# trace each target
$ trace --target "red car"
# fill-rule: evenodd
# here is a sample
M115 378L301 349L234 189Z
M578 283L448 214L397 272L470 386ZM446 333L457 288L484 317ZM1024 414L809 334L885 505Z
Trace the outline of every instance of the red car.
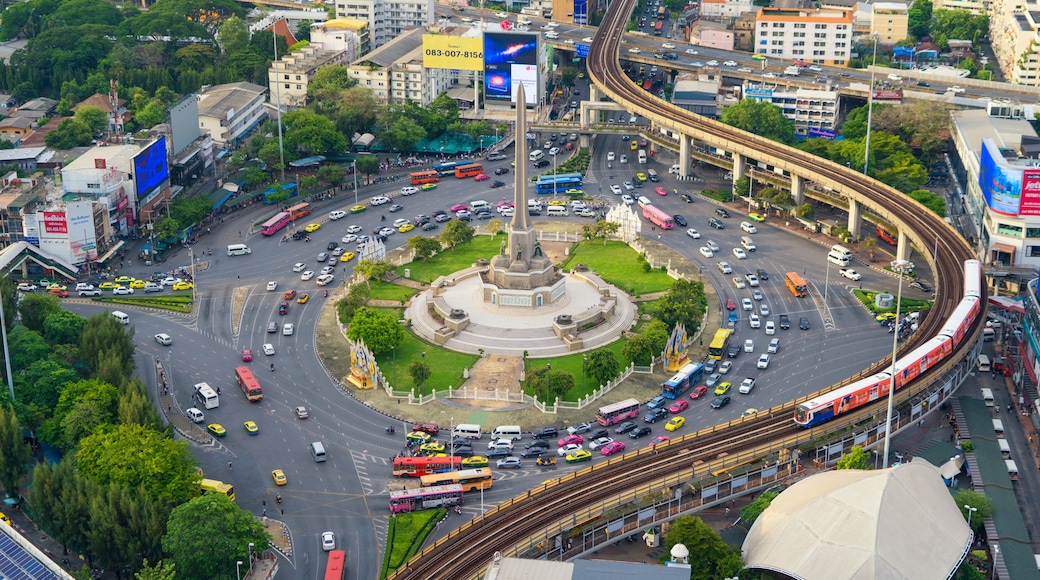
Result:
M665 443L670 441L670 437L666 436L657 436L650 442L648 446L653 448L656 444L661 443Z
M602 455L606 456L625 451L625 444L619 441L615 441L608 444L601 448Z
M467 205L463 204L454 204L450 209L451 213L455 213L459 211L468 210L469 209Z
M667 191L664 187L658 186L654 190L657 195L661 196L665 196L667 195Z
M690 398L694 400L700 399L705 396L708 392L708 387L704 385L700 385L693 388L691 393Z
M486 174L482 173L480 174L479 174L474 177L474 181L479 181L477 182L488 180L491 178Z
M242 360L245 362L249 362L253 359L252 353L250 349L243 349L242 352Z
M284 315L288 313L289 306L287 302L283 302L279 304L278 308L278 312L280 315Z
M687 409L689 405L688 401L684 400L678 400L669 407L669 411L674 414L679 413Z
M283 299L286 300L290 300L296 297L297 293L295 289L291 289L286 291L283 295Z
M577 434L570 434L558 440L559 447L563 447L569 444L581 444L584 440L582 436Z
M793 65L799 67L805 67L807 66L805 62L800 60L793 61Z
M727 310L733 311L736 310L736 304L733 298L727 298L726 305Z
M430 423L420 423L413 425L412 432L423 432L427 433L431 435L437 435L439 432L439 428L436 424Z
M645 139L640 139L639 144L640 147L645 147L648 145L648 141L644 138Z

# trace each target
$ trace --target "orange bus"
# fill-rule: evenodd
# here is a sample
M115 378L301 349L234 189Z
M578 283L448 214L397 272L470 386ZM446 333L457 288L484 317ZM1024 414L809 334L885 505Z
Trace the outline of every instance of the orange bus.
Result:
M241 389L249 401L253 402L257 402L263 399L262 389L259 383L247 366L240 366L235 369L235 377Z
M477 163L460 166L455 168L455 176L458 178L465 178L475 176L483 173L482 165Z
M303 217L311 213L311 204L304 202L289 207L286 211L290 214L290 220L295 220Z
M493 484L493 475L490 468L469 469L420 476L421 487L427 487L456 484L460 485L464 491L477 491L491 488Z
M888 231L887 227L879 223L876 226L876 236L890 245L893 246L897 246L897 239L895 235L889 231Z
M808 292L807 286L801 277L795 272L787 272L785 275L785 283L794 296L799 297L805 297Z
M440 176L439 172L431 170L430 171L412 172L410 175L412 185L416 185L439 182Z

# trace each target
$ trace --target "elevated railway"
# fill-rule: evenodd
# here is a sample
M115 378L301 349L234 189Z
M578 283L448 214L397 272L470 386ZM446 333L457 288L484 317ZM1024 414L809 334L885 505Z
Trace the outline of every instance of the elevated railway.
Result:
M879 412L877 406L807 431L793 424L794 406L811 395L749 418L684 436L655 451L646 448L591 467L514 498L467 523L418 554L389 577L393 579L455 580L479 577L495 553L524 542L556 522L569 518L586 506L596 504L656 480L677 476L701 462L709 462L723 454L733 455L750 450L777 451L790 448ZM909 235L919 248L935 247L935 255L924 257L936 271L936 303L914 337L900 348L903 353L937 334L958 303L964 283L963 262L974 257L968 244L938 216L896 190L845 167L694 114L657 99L642 90L623 73L618 58L622 35L636 0L617 0L608 6L607 13L593 41L587 63L589 73L597 88L618 104L649 118L652 122L727 151L763 161L814 182L865 205ZM956 355L918 380L923 381L949 370L961 358ZM882 370L892 363L888 357L841 384ZM964 340L962 349L972 348L973 340ZM979 321L969 336L979 333ZM905 388L896 399L909 396Z

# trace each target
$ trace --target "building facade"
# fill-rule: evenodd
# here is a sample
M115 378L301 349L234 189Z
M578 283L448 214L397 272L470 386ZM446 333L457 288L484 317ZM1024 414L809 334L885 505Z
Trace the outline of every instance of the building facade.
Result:
M142 149L135 145L117 145L92 148L83 155L67 164L61 169L63 199L96 201L106 210L105 228L108 236L128 236L136 224L138 204L134 173L134 158Z
M1027 10L1015 0L996 3L992 6L990 33L991 46L995 54L998 65L1009 82L1032 86L1040 86L1040 10Z
M754 11L754 6L752 0L702 0L700 4L700 16L702 19L715 21L728 21L737 18L741 13Z
M14 243L25 241L32 241L26 239L26 216L35 214L38 209L42 207L45 201L45 189L44 184L37 176L27 179L20 179L14 171L0 178L0 248L5 248ZM31 223L33 218L28 218Z
M371 51L371 37L368 23L362 20L347 18L341 18L314 24L310 27L310 39L311 45L324 50L343 51L347 61L352 62Z
M348 64L345 52L319 49L312 46L305 46L286 55L274 62L269 70L269 99L272 104L290 109L302 108L307 102L307 88L310 81L321 67L330 64Z
M771 85L749 84L745 86L744 94L745 98L772 103L781 109L786 117L794 122L796 136L804 138L820 136L833 136L837 122L839 106L839 95L837 91L801 89L788 89Z
M336 18L347 18L361 20L367 22L371 38L371 48L378 48L390 42L408 30L432 24L435 18L433 0L337 0L335 7Z
M876 2L872 5L872 13L870 33L878 36L878 42L883 45L894 45L908 36L908 7L906 3L888 2Z
M762 8L757 12L754 52L762 56L846 67L851 54L854 12L850 10L824 9L794 9Z
M402 104L411 101L428 107L439 95L458 85L457 73L447 69L428 69L423 66L422 38L426 28L418 28L408 32L350 64L348 68L350 75L362 86L371 90L376 99L383 104ZM460 27L441 33L462 32L469 34L479 33L467 27Z
M267 88L247 82L239 82L208 87L198 93L198 115L200 129L208 132L216 147L222 148L230 146L237 146L247 134L267 117L267 112L264 106L267 96Z

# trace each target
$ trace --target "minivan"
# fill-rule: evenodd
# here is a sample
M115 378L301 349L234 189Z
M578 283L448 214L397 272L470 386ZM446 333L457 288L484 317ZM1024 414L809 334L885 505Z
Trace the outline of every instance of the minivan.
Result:
M482 435L480 426L476 424L460 424L455 426L455 427L451 435L456 438L471 439L480 439Z
M833 250L828 253L827 257L827 261L842 267L847 267L849 264L849 258L842 254Z
M652 204L651 200L648 198L644 196L640 196L636 199L638 204L641 208L645 208L647 206Z
M194 423L199 424L203 423L206 420L202 411L196 408L192 407L193 408L188 408L185 412L190 421Z
M569 213L566 206L549 206L547 210L547 216L565 217L569 215Z
M544 159L545 155L544 151L540 150L534 150L529 155L529 160L534 162Z
M752 252L756 251L756 247L752 240L749 236L741 236L741 244L746 251Z
M251 249L244 244L232 244L227 246L227 255L230 256L246 255L251 253Z
M851 259L852 255L851 251L844 247L840 245L832 245L831 252L838 254L845 257L847 259Z
M315 462L325 462L327 458L326 452L322 443L320 442L312 442L310 445L310 450L312 457Z
M647 172L648 177L650 181L655 182L659 182L659 177L657 173L654 169L648 169Z
M741 229L747 233L752 234L756 233L758 229L754 225L747 221L743 221L740 225Z
M979 354L977 358L977 370L980 372L989 372L991 369L991 365L990 360L988 356L984 354Z
M488 202L484 200L477 200L470 203L471 209L474 213L478 212L482 210L490 210L490 206Z
M113 311L112 315L116 320L125 325L128 325L130 322L129 316L125 313L121 311Z
M514 440L518 440L522 439L522 433L520 425L503 425L495 428L492 432L492 437L496 439L504 439L506 438Z

